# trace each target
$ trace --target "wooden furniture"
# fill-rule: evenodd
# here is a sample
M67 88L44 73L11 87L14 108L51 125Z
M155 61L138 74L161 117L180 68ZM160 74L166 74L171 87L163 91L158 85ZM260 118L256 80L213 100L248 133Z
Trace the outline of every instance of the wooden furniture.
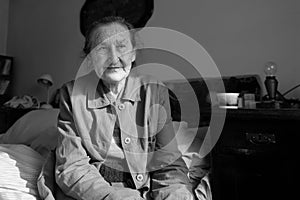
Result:
M227 199L234 200L243 199L241 200L273 199L292 199L291 197L296 194L298 182L296 178L298 171L296 167L296 158L298 161L297 148L299 141L300 115L300 109L227 109L227 113L225 123L221 135L212 152L212 192L214 200ZM210 115L209 111L202 111L202 119L206 119Z
M16 109L12 108L0 107L0 134L5 133L18 119L28 112L34 110L32 109Z
M173 120L178 121L182 120L188 122L190 127L197 127L199 124L199 110L195 109L197 105L200 110L200 116L202 112L206 112L211 105L211 101L210 92L222 92L221 85L224 84L225 90L226 92L241 93L250 93L254 94L257 101L259 100L262 92L261 86L261 82L259 76L255 74L249 74L247 75L229 76L225 76L221 78L216 77L206 78L193 78L185 80L172 80L164 82L169 89L170 98L170 102ZM200 126L206 126L207 119L203 120L200 120ZM213 91L209 91L208 85L215 89ZM207 117L204 114L203 117Z

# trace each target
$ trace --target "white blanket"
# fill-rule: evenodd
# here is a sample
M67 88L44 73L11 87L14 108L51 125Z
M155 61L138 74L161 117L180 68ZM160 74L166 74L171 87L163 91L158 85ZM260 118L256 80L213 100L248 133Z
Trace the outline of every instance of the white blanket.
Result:
M1 144L0 147L0 200L17 200L21 199L30 200L35 200L39 199L39 196L37 188L37 179L44 161L44 158L38 153L31 148L27 146L19 144Z

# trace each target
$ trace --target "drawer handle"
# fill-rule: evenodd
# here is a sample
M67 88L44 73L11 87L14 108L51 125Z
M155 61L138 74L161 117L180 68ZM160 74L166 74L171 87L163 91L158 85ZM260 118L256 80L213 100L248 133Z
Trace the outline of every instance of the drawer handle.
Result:
M254 133L246 133L246 140L251 143L254 144L258 145L271 144L275 144L276 142L275 136L274 134L270 134Z
M233 154L237 155L250 156L258 153L258 151L252 149L238 148L228 148L227 151Z

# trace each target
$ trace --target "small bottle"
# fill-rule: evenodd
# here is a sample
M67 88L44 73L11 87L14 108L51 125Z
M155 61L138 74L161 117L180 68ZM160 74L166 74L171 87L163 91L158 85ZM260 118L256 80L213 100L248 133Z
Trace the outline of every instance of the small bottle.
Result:
M244 105L243 99L242 95L241 97L240 95L238 98L238 108L242 108L244 107L243 103Z

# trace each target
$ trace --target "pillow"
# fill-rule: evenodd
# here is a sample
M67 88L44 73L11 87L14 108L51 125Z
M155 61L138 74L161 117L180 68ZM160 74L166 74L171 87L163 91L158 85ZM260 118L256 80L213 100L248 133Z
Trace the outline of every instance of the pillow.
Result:
M178 147L182 154L184 160L189 170L189 176L192 181L198 182L209 172L210 164L210 155L208 155L203 158L200 154L201 148L206 148L202 145L206 145L203 142L205 137L209 130L209 127L188 128L186 122L180 121L182 122L173 122L173 126L176 134L176 138L178 145Z
M173 124L174 130L176 135L176 139L178 144L178 148L182 154L184 160L186 164L189 169L194 166L191 164L195 165L196 163L201 166L200 162L204 165L209 164L207 163L202 163L206 160L200 157L200 148L201 150L203 144L204 138L209 130L208 127L190 128L188 128L187 124L188 123L183 121L179 122L174 121Z
M38 153L31 148L27 146L20 144L1 144L0 147L0 200L9 200L22 199L35 200L39 199L39 195L37 187L37 179L41 170L42 165L45 159Z
M5 134L0 135L0 143L7 144L23 144L29 146L38 152L42 155L48 154L48 151L55 148L57 141L58 130L57 127L57 118L59 113L59 109L42 109L40 110L35 110L28 113L19 119L9 128Z
M209 132L209 127L188 128L186 122L180 121L182 122L173 122L173 126L176 134L176 138L178 145L178 147L182 154L182 157L186 164L188 168L188 174L191 183L194 189L195 194L198 200L211 200L212 198L210 183L209 179L210 163L210 154L209 154L203 158L200 154L201 151L207 147L202 145L210 145L209 141L207 142L206 136Z

